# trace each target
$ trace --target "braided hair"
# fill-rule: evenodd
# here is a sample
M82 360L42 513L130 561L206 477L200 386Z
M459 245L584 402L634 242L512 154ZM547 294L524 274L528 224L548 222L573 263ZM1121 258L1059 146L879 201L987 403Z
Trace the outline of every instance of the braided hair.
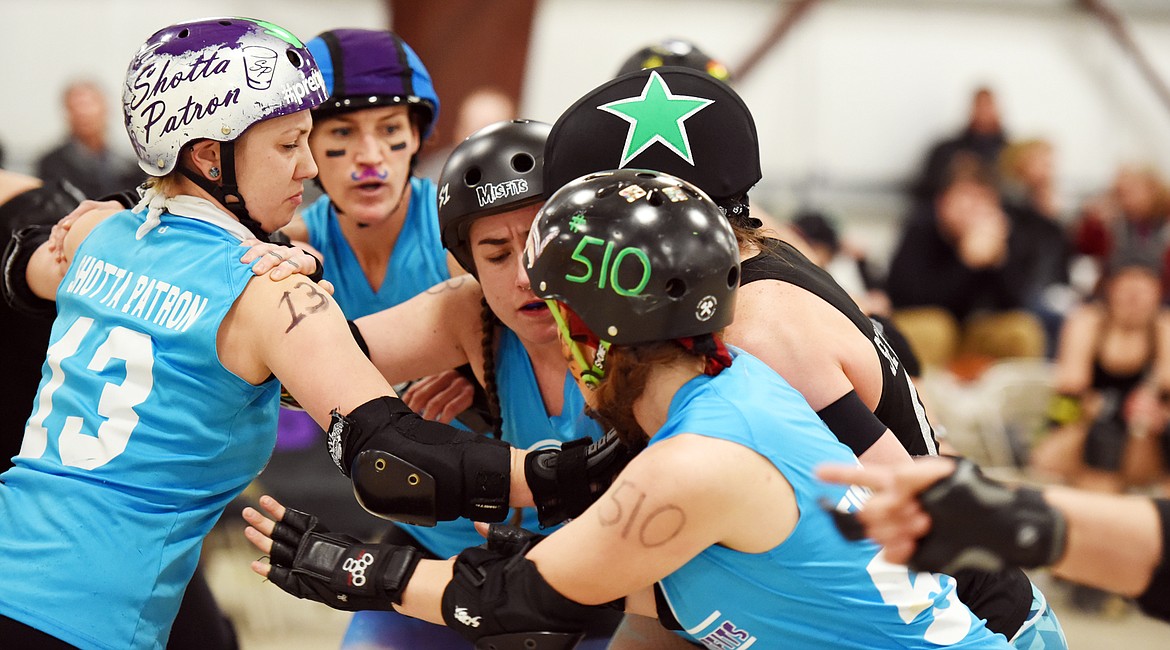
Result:
M484 388L488 405L487 423L493 435L498 439L502 437L502 416L497 385L495 355L495 336L497 328L503 324L488 304L486 298L481 298L481 319L483 327L482 345Z

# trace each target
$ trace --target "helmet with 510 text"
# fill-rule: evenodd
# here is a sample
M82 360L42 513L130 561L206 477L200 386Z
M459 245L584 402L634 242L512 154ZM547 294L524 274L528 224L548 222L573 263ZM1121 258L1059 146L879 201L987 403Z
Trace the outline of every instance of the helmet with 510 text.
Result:
M320 66L329 98L313 112L315 116L322 117L349 111L388 105L407 105L415 116L421 137L427 137L439 113L439 100L429 73L413 49L395 33L386 30L338 29L325 32L308 42L307 46Z
M126 127L141 168L148 174L162 177L174 169L182 146L201 138L231 143L252 125L268 119L313 108L326 98L323 79L307 47L290 32L272 23L247 18L225 17L174 24L151 35L129 64L123 95L123 110Z
M537 296L565 304L597 339L620 345L679 339L717 332L732 321L740 268L737 240L721 210L698 187L665 173L628 169L594 173L572 181L553 194L539 212L529 235L525 255L531 287Z
M530 120L511 120L489 125L472 134L454 149L444 165L439 181L438 214L443 243L466 271L476 274L468 240L469 224L480 218L532 205L543 200L542 170L545 144L552 125Z

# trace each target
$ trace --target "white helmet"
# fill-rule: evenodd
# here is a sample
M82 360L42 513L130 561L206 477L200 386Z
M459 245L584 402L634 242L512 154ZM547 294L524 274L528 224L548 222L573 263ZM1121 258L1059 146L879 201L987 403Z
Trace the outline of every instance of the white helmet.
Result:
M230 143L250 126L264 120L316 107L327 98L324 82L310 52L297 37L277 25L253 19L233 17L207 19L168 26L150 37L132 60L128 68L123 95L123 111L127 130L141 168L148 174L161 177L174 170L181 147L201 138Z

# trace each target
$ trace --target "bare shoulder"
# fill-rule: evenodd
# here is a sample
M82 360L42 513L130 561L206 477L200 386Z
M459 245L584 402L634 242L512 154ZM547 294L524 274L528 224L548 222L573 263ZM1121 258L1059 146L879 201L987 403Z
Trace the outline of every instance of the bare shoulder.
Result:
M700 434L684 433L652 445L636 456L622 473L623 477L647 485L654 485L655 489L689 499L698 498L720 498L718 494L722 486L728 483L726 477L734 474L747 462L762 458L753 451L742 445L723 439ZM742 486L731 487L733 493L741 490Z
M69 228L63 244L67 260L72 258L77 249L94 228L108 218L123 211L121 208L103 208L92 209L80 214Z
M315 283L300 275L295 275L276 281L259 282L251 279L237 301L238 311L250 322L264 323L266 330L275 335L286 334L303 325L308 318L333 311L340 314L340 310L333 298Z
M783 374L786 359L810 358L833 359L847 354L854 346L867 345L868 341L847 316L813 293L786 282L771 280L765 280L747 284L738 291L735 320L726 330L727 341L766 361Z

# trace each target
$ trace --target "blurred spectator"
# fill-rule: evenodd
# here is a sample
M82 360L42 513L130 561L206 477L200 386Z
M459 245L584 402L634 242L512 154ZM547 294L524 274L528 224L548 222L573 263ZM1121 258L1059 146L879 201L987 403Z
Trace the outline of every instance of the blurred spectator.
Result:
M1170 204L1165 186L1157 171L1150 167L1127 166L1119 168L1108 194L1088 200L1082 207L1080 217L1074 229L1074 244L1076 252L1096 258L1098 272L1108 266L1111 256L1162 258L1166 253L1170 238L1170 227L1167 223L1167 215ZM1166 279L1165 270L1162 277Z
M482 128L495 123L518 118L516 103L509 95L495 87L485 86L474 89L459 106L449 145L439 149L422 151L416 171L416 176L429 178L437 183L443 167L453 149L469 136Z
M836 224L823 213L815 210L803 210L792 220L791 225L807 244L809 251L806 255L811 261L827 271L840 286L853 298L866 314L888 316L890 312L889 300L876 278L863 250L841 240Z
M1062 224L1054 177L1054 153L1051 143L1040 138L1011 143L1001 153L998 163L1001 195L1004 207L1011 220L1013 229L1026 252L1021 255L1030 263L1029 285L1023 289L1025 304L1042 322L1049 343L1047 353L1051 357L1055 352L1055 345L1064 316L1078 300L1078 295L1069 285L1069 275L1073 254L1071 239Z
M67 181L88 197L102 197L141 183L146 178L133 159L111 149L107 140L107 100L100 88L92 81L78 81L67 86L61 98L67 115L69 134L65 142L43 155L37 163L37 174L48 186L62 180Z
M1164 400L1170 388L1170 309L1161 306L1161 258L1126 254L1115 257L1101 286L1100 297L1071 312L1061 332L1055 377L1057 394L1051 410L1052 434L1038 445L1032 456L1032 465L1042 473L1054 475L1081 488L1117 493L1165 478L1169 450L1165 431L1169 414Z
M922 173L914 189L917 198L921 201L929 201L942 189L952 161L958 153L974 154L989 168L993 168L1007 140L1001 121L994 91L987 87L978 87L973 95L968 122L964 130L954 137L946 139L934 145L929 152Z
M935 200L919 205L906 224L890 267L887 288L894 310L892 320L899 326L926 367L949 367L962 376L973 376L994 358L1043 356L1045 348L1045 335L1039 321L1027 311L1024 291L1031 283L1025 245L1002 208L990 175L973 154L962 154L953 160L942 190Z

